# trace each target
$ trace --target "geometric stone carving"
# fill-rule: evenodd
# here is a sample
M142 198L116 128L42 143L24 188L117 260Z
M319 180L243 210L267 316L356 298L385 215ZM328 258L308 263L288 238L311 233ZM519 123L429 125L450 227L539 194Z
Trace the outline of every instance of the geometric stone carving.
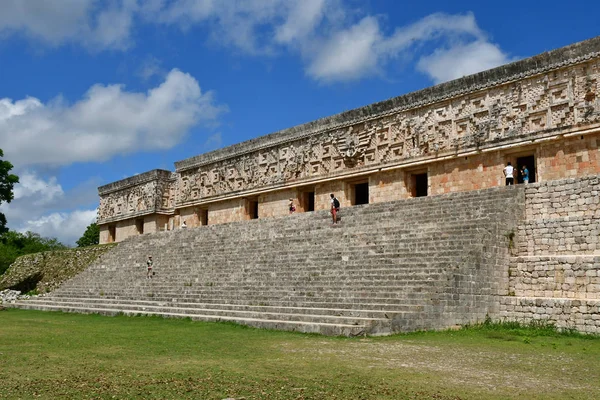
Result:
M596 60L563 69L455 97L449 100L399 112L333 130L327 130L285 143L280 143L196 167L178 169L178 205L200 201L228 193L239 192L343 172L351 169L369 166L384 166L402 161L477 149L525 138L558 128L600 122L600 88L600 70Z
M176 174L165 171L142 174L137 182L127 182L136 177L100 188L101 199L99 219L103 220L148 212L167 212L181 206L200 204L204 201L230 194L242 194L247 191L276 188L280 185L333 177L356 170L399 165L416 160L422 161L464 152L469 152L556 134L563 130L600 123L600 37L512 64L306 124L176 163Z

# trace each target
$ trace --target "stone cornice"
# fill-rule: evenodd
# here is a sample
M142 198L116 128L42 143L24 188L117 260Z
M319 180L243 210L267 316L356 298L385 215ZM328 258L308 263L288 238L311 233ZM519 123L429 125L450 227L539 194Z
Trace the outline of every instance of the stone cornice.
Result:
M183 160L175 163L176 170L179 172L209 164L248 153L299 139L394 113L424 106L511 82L583 62L600 56L600 36L594 38L485 71L431 87L387 100L286 129L250 140Z
M134 218L142 217L148 215L154 215L156 214L161 215L165 215L169 216L174 214L174 209L162 209L153 208L142 211L115 216L106 218L99 218L97 222L98 225L105 225L103 224L113 223Z
M155 169L150 171L124 179L101 186L97 189L100 196L106 195L114 192L145 183L156 180L176 180L176 174L170 171L159 169Z

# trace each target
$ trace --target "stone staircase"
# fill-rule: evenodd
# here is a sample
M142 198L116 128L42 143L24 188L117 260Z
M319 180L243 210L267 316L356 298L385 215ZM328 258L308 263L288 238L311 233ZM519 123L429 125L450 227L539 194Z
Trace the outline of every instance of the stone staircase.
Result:
M509 258L506 234L515 228L520 215L519 207L507 214L506 204L522 204L523 191L512 187L342 208L340 225L331 226L328 211L296 214L285 218L255 220L145 235L130 238L102 256L86 270L49 295L11 304L20 308L88 313L139 315L158 315L208 321L232 321L257 327L334 335L380 335L419 329L437 329L483 320L486 315L498 311L499 297L506 294ZM146 280L145 259L153 254L155 277Z

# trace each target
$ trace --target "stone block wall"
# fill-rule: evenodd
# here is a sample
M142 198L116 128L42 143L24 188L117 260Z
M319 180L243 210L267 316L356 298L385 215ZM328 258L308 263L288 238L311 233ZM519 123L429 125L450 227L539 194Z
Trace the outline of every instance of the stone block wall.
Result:
M405 199L411 197L411 189L409 181L411 174L399 169L398 170L386 171L374 173L373 175L369 176L369 203L375 203Z
M505 297L501 299L501 307L503 318L510 320L530 322L528 321L549 322L562 329L574 329L580 332L596 334L600 333L600 301L596 300L557 298L523 297Z
M259 218L279 217L289 215L289 200L290 198L294 199L294 203L298 209L300 203L297 189L288 189L275 192L270 192L259 196L258 200L259 202Z
M600 333L600 240L600 203L598 193L600 189L600 177L596 175L545 182L525 186L525 219L519 226L516 237L516 255L510 261L509 295L501 298L500 313L501 318L520 321L540 321L551 322L560 328L573 329L583 332Z
M241 221L249 219L248 212L247 200L242 198L229 200L216 203L212 203L208 205L208 224L210 225L237 221Z
M531 185L526 188L526 221L519 226L518 236L519 254L538 255L561 255L600 254L600 196L600 179L597 175L587 177L565 179Z
M575 131L576 135L566 139L554 141L550 143L545 144L540 147L537 165L540 179L546 181L568 178L577 178L583 176L600 174L600 153L598 145L600 139L600 135L596 134L588 135L577 135Z
M534 297L590 299L600 299L600 255L592 256L550 256L516 257L512 262L509 272L510 280L509 284L511 295L522 297Z

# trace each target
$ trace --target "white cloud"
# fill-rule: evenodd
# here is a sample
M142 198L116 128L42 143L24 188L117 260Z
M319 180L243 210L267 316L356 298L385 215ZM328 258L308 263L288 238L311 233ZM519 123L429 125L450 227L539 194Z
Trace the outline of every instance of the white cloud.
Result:
M37 40L52 46L58 46L67 43L79 43L95 51L107 48L120 49L126 49L130 43L130 33L137 4L136 0L123 0L110 2L107 8L101 7L107 3L99 3L95 0L3 0L0 6L0 37L18 34Z
M30 231L35 232L44 237L55 237L62 243L69 245L74 245L77 240L83 235L87 226L96 220L97 214L97 209L91 210L77 210L66 213L61 213L57 212L35 219L28 220L18 230L22 232Z
M96 181L90 180L70 190L66 193L53 175L45 179L29 169L24 171L17 171L20 179L14 188L15 199L10 203L3 203L0 207L0 211L6 215L10 228L19 232L33 231L48 237L56 237L63 243L72 245L83 233L86 227L95 220L97 210L81 210L82 206L89 206L97 203Z
M485 34L477 25L474 15L470 13L463 15L452 15L437 13L428 16L409 25L397 28L391 35L386 35L377 18L370 16L345 29L338 31L320 46L313 46L313 53L304 55L308 60L307 74L317 80L329 82L357 79L380 73L394 59L410 59L422 52L421 48L428 43L442 43L448 45L442 50L435 50L433 55L423 57L423 70L436 81L441 80L433 71L425 67L425 62L430 62L436 58L444 58L444 66L456 73L467 71L471 73L494 67L507 61L506 56L494 45L488 42ZM468 61L461 58L443 57L445 53L471 57L474 60Z
M212 135L207 138L203 145L203 148L207 151L209 151L217 149L221 147L222 145L222 136L220 132L219 132Z
M150 56L142 61L138 69L138 74L142 79L146 81L151 78L155 76L162 76L166 75L166 71L163 69L161 60L160 60L155 57Z
M274 51L272 39L274 26L278 24L284 19L293 3L286 0L176 0L171 2L153 1L142 7L142 13L147 21L177 26L187 29L198 24L204 24L209 27L211 40L216 43L233 47L249 54L269 54Z
M421 58L417 64L417 68L431 77L435 83L440 83L485 70L504 64L512 60L497 46L491 43L481 41L477 41L466 44L461 44L445 49L437 49L433 54Z
M276 27L275 32L275 40L280 43L289 43L310 36L323 18L326 8L326 0L302 0L304 1L294 2L283 24Z
M346 30L339 31L313 54L308 57L312 59L307 69L307 74L315 79L328 81L337 80L351 80L376 72L380 62L376 49L377 42L381 40L378 22L374 17L366 17L357 24Z
M68 165L75 162L104 161L115 155L145 150L168 149L179 143L185 136L189 129L201 122L214 121L225 108L214 104L212 92L202 93L197 81L191 76L178 70L171 70L163 83L145 93L127 92L122 85L96 85L90 88L82 100L69 106L60 97L46 104L32 97L14 102L6 98L0 100L0 138L6 158L19 167L38 164L51 165Z
M45 181L30 171L27 171L19 174L19 183L16 184L14 188L14 199L17 200L29 197L34 199L31 205L38 206L42 206L50 203L64 195L61 185L57 183L56 177L52 177Z
M56 46L66 43L78 43L94 51L109 49L124 50L133 44L132 34L134 22L178 27L184 30L202 26L212 42L246 54L272 56L287 51L300 55L305 62L306 75L321 82L348 81L384 73L394 60L422 59L419 69L438 82L450 79L465 71L471 72L499 65L508 60L502 51L489 40L472 13L460 14L434 13L407 25L386 27L381 21L391 21L390 17L367 15L362 11L350 8L351 2L340 0L306 0L300 1L278 0L118 0L107 2L98 2L94 0L5 0L0 7L0 37L16 33ZM435 66L427 68L426 63L439 63L455 73L447 74ZM452 58L452 54L469 56L475 59ZM423 55L424 49L432 46L437 47ZM153 74L151 67L142 74Z

